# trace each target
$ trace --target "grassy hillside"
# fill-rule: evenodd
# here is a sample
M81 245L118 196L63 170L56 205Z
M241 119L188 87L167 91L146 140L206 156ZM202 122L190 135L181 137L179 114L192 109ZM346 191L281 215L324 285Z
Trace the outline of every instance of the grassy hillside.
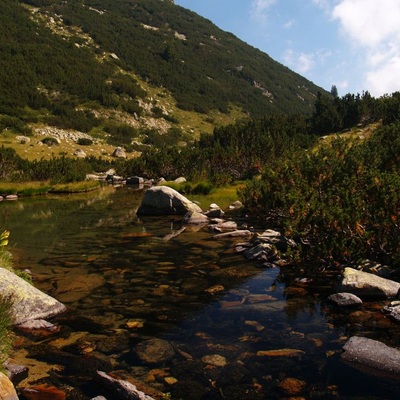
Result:
M223 31L207 20L170 2L155 0L138 1L84 0L67 2L59 0L3 0L0 4L0 116L0 143L7 145L15 143L14 134L32 135L48 126L89 134L99 146L93 154L109 154L111 148L120 145L132 152L143 149L143 145L184 144L200 137L200 133L209 133L217 126L226 125L249 116L257 117L273 113L309 113L320 88L276 62L267 55ZM47 157L52 154L70 154L68 143L51 149L35 148L38 140L33 140L22 152L28 158Z

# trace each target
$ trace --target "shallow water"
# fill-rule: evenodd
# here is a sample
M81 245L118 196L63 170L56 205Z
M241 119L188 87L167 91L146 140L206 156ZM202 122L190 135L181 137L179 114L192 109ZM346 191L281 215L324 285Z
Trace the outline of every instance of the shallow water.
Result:
M89 399L100 394L112 400L112 395L94 380L95 370L118 371L122 375L136 379L157 399L158 393L166 393L173 399L277 399L293 397L313 399L396 399L399 395L395 383L371 377L351 368L340 361L341 348L348 338L356 334L381 340L392 346L399 346L399 328L380 312L376 303L365 303L359 312L338 311L326 304L326 298L333 291L337 278L334 273L316 274L304 267L300 272L287 269L263 269L234 252L233 240L216 241L208 230L192 231L188 228L181 232L180 217L137 218L135 211L140 203L142 192L131 187L117 188L105 187L99 191L82 195L32 198L0 203L0 227L11 230L10 244L17 266L31 269L37 287L66 304L70 310L54 320L61 328L60 332L48 337L24 338L14 356L16 360L29 363L31 376L21 383L20 388L42 383L60 388L67 394L67 399ZM166 340L172 346L174 354L170 359L156 360L149 365L136 351L138 344L154 338Z

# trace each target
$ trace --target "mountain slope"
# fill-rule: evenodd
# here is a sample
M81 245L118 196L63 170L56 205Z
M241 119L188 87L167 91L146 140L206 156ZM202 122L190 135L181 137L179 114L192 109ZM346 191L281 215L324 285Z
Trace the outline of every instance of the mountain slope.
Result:
M273 60L267 55L241 41L230 33L224 32L207 20L169 1L155 0L77 0L73 1L51 0L3 0L0 4L0 128L11 128L21 132L29 131L25 124L45 124L115 137L115 144L129 145L133 140L142 141L149 136L143 129L165 133L172 129L176 139L186 141L204 131L211 131L214 125L225 124L248 115L257 117L270 113L310 113L319 88L309 81ZM122 134L115 129L119 124L127 124L137 130Z

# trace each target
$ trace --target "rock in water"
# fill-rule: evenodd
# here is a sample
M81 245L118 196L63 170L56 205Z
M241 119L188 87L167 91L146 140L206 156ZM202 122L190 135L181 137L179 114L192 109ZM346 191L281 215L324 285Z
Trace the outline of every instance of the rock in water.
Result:
M97 377L101 384L106 387L110 391L115 393L117 398L121 399L130 400L154 400L153 397L149 396L142 392L138 390L135 385L127 381L121 379L115 378L101 371L97 371Z
M342 281L340 287L340 291L352 293L361 297L397 297L400 290L400 283L368 273L349 268L345 268Z
M141 204L137 212L138 215L183 215L196 212L201 213L202 211L200 207L186 198L175 190L166 186L156 186L147 190L144 196Z
M355 367L364 371L365 372L377 375L383 375L398 379L400 378L400 350L388 346L381 342L363 337L353 336L346 343L343 348L344 351L341 358Z
M62 303L42 292L21 278L20 278L11 272L3 268L0 268L0 292L4 298L8 299L12 302L11 312L15 326L28 321L39 319L43 319L54 316L63 312L67 309Z

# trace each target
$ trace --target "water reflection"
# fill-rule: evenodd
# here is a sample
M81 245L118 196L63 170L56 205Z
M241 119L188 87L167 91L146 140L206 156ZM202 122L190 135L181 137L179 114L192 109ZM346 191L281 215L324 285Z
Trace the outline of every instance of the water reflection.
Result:
M88 399L97 395L110 396L92 380L96 369L115 370L139 381L155 398L168 391L173 399L279 399L293 396L316 399L395 398L393 387L373 385L375 381L339 362L341 348L348 335L370 329L373 319L363 321L360 316L340 315L326 305L324 300L334 285L334 277L316 277L299 279L299 271L260 268L234 252L231 240L215 241L206 229L195 232L183 228L178 217L137 218L136 212L143 194L130 188L105 187L98 192L73 196L24 199L14 203L0 204L1 224L11 231L11 242L18 266L31 268L36 286L65 303L70 311L57 319L63 328L59 336L25 341L16 358L28 357L32 366L40 361L47 363L45 382L52 382L66 389L70 399ZM162 342L150 342L159 354L166 341L173 349L173 356L148 363L138 351L139 344L155 339ZM394 336L396 331L390 323L383 328Z

